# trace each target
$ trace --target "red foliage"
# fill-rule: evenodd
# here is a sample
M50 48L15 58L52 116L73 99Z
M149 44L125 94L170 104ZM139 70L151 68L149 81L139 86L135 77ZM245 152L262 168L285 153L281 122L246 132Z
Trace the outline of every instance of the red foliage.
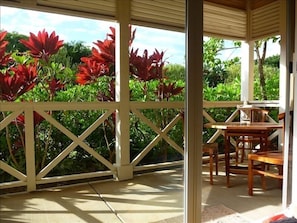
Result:
M19 96L30 90L35 86L37 79L37 69L36 64L31 64L28 66L19 64L17 67L13 67L10 71L6 71L5 73L0 73L0 100L12 101L16 100Z
M87 58L85 57L81 60L84 61L84 64L83 64L78 67L79 71L80 72L76 74L76 79L77 83L84 85L85 84L89 84L97 81L97 77L98 78L105 75L109 72L109 68L108 64L104 63L99 63L91 58Z
M53 31L50 35L49 37L48 33L44 29L43 32L39 31L37 36L30 32L30 36L28 40L20 40L20 42L26 46L30 51L32 56L36 58L40 58L46 60L44 61L48 61L50 56L58 52L58 51L63 45L63 40L59 40L59 36L56 36L55 32Z
M29 50L31 55L35 58L34 63L30 62L26 62L23 64L18 64L15 60L13 64L9 62L13 61L9 54L6 54L6 47L8 43L4 38L7 32L0 32L0 66L3 66L4 69L0 73L0 100L13 101L17 99L21 95L32 89L35 85L37 81L37 76L39 72L42 73L43 66L47 65L44 63L39 63L40 58L41 59L48 63L50 56L58 52L58 51L63 45L63 41L53 32L49 35L45 30L39 31L37 36L31 33L28 40L23 39L19 41L26 46ZM51 76L50 80L45 80L46 83L48 83L48 89L50 96L53 96L57 90L64 88L64 84L63 84L58 80Z
M49 85L50 94L53 96L54 96L56 92L64 88L65 84L61 83L61 81L54 78L55 79L53 79L48 83Z
M4 39L7 33L6 31L2 31L4 32L0 32L0 66L5 66L12 60L10 56L10 54L6 54L6 47L8 43L8 41L4 41Z
M152 55L148 56L148 51L144 50L143 56L139 56L138 53L138 49L134 51L133 48L130 53L130 65L131 63L130 69L131 75L137 78L138 80L143 81L148 81L156 79L162 79L163 77L163 72L164 64L163 57L164 53L159 53L157 49Z
M170 97L181 93L184 87L176 87L175 84L164 84L165 75L164 64L165 66L164 56L164 52L159 52L156 48L152 55L148 55L148 51L145 49L142 56L138 55L138 49L135 50L132 48L129 53L130 75L136 78L137 80L145 82L152 80L159 80L160 82L156 94L159 100L163 100L164 99L169 100ZM98 78L106 75L115 78L115 39L116 37L115 28L110 27L111 33L107 34L107 38L103 41L98 40L95 44L98 48L92 47L92 56L81 58L82 63L79 67L79 71L76 75L76 81L80 84L89 84L98 81ZM115 100L114 95L114 80L111 81L109 89L109 95L99 92L98 96L98 100L105 101ZM131 33L131 25L130 28L131 37L130 38L129 45L130 47L135 37L135 30Z
M180 94L183 90L185 88L181 87L176 87L175 83L171 83L165 84L167 83L162 83L160 84L159 85L156 94L160 100L165 100L163 99L169 100L169 98L175 95L176 95Z
M75 76L77 76L76 82L80 84L89 84L97 81L97 78L106 75L111 76L115 76L115 28L110 26L111 33L107 34L107 38L103 41L98 40L94 43L97 47L92 47L92 55L89 57L85 57L81 58L82 63L79 67L79 73ZM135 37L135 29L131 34L131 39L130 37L129 45L131 45ZM130 28L131 31L131 25Z
M92 56L91 58L99 63L115 63L115 41L113 40L105 39L103 42L98 40L94 44L100 49L98 50L97 48L93 47L92 50Z

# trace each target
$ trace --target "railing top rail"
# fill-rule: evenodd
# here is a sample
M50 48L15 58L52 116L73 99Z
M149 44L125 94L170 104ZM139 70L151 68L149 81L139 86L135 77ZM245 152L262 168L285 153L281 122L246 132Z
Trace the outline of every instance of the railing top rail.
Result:
M4 106L18 106L19 104L42 105L50 104L53 105L62 105L67 104L65 105L74 104L80 106L90 105L107 104L116 104L119 102L102 102L98 101L90 102L56 102L58 101L52 102L12 102L0 101L1 109L3 105ZM131 104L139 105L140 104L156 104L160 105L173 104L184 105L185 101L148 101L142 102L134 101L130 101ZM248 104L250 104L262 106L264 105L269 106L279 106L279 100L269 100L261 101L255 100L253 101L247 101ZM204 100L203 102L205 107L206 106L215 104L224 105L235 105L242 104L245 102L241 101L208 101Z
M20 107L24 108L25 107L32 107L36 109L49 110L53 111L56 110L89 110L108 109L117 108L118 106L118 102L0 102L0 110L3 111L9 111L19 109Z
M242 101L204 101L203 103L203 107L206 108L222 108L233 107L237 107L237 105L241 105L245 103ZM279 100L270 100L268 101L249 101L247 102L248 104L260 107L280 107Z
M172 102L164 101L159 102L153 101L149 101L145 102L131 102L130 106L132 109L135 108L140 109L138 108L146 109L163 108L184 108L185 106L185 102L183 101L176 101Z

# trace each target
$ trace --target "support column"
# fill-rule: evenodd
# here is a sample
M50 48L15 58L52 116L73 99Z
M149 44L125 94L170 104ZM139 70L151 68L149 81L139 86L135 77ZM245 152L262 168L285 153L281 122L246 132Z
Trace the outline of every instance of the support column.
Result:
M248 42L242 42L241 51L242 49L241 69L241 101L249 101L254 100L254 44L253 40Z
M116 180L124 180L133 178L133 167L130 163L130 151L129 114L130 108L129 79L129 49L130 31L129 27L130 21L130 0L117 0L117 12L118 26L116 30L116 100L119 104L119 108L116 112L116 163L115 165L117 169Z
M295 27L293 27L292 34L293 38L292 38L294 45L292 48L293 50L293 70L294 84L293 88L294 90L294 94L293 98L295 99L294 107L293 112L294 110L293 118L294 116L296 120L297 114L297 101L296 103L297 95L297 45L297 0L295 0L294 17L295 15ZM297 158L297 154L296 149L294 149L292 155L292 187L291 185L292 191L291 198L293 206L297 206L297 189L296 191L297 185L297 166L296 162ZM297 131L296 133L297 127L297 123L295 120L293 123L293 137L292 148L296 148L297 142Z
M202 77L203 71L203 1L191 0L187 0L186 3L186 103L185 122L185 142L184 167L185 171L184 176L185 186L184 188L185 200L184 223L201 223L202 181L202 147L203 113L203 81Z
M280 51L280 68L279 89L279 100L280 106L279 111L280 113L285 112L287 105L287 89L287 84L289 81L289 77L287 69L287 65L289 62L287 52L288 54L287 45L288 44L287 37L288 39L287 32L286 16L287 12L286 5L286 1L281 1L281 26L280 24L281 30Z
M290 97L291 93L290 86L290 61L292 61L292 57L293 45L291 40L292 16L292 10L293 5L291 0L281 1L281 22L280 27L282 27L281 32L281 41L280 64L280 79L279 90L280 112L285 112L285 116L288 117L290 116L289 109L290 111ZM283 174L282 201L283 208L286 208L292 201L292 162L288 160L291 153L292 155L292 148L293 147L289 146L290 142L290 119L286 117L285 122L285 133L283 150L284 158Z

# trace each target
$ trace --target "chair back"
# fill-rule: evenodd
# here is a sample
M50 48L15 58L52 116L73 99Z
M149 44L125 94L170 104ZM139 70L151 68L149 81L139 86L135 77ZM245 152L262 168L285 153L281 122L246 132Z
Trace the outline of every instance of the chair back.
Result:
M264 109L255 108L251 108L251 122L264 122L268 121L268 115L269 111Z
M241 107L237 110L239 110L240 117L240 121L243 122L247 121L248 122L264 122L268 121L268 115L269 111L267 110L255 107Z
M285 116L285 112L278 114L278 119L279 121L283 121L282 136L282 146L284 145L285 133L285 121L286 117ZM292 136L293 132L292 128L293 124L293 112L292 109L289 113L290 117L288 118L290 118L289 125L290 126L289 131L289 140L290 140L289 144L291 145Z

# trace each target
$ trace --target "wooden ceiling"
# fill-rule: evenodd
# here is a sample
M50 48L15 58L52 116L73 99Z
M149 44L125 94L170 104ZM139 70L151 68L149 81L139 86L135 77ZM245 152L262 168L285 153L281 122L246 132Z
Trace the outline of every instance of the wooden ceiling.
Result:
M204 0L204 12L203 19L205 36L215 36L228 39L243 40L253 40L280 34L281 27L280 23L281 11L281 4L283 0ZM122 10L117 5L118 0L69 0L65 1L55 0L0 0L0 5L9 6L21 8L49 12L104 20L117 21L118 10ZM131 24L171 30L176 31L184 32L185 28L185 0L130 0L130 16Z
M246 10L249 8L253 10L254 9L256 9L262 7L275 1L276 0L204 0L204 2L211 2L220 5L233 8L235 9Z

